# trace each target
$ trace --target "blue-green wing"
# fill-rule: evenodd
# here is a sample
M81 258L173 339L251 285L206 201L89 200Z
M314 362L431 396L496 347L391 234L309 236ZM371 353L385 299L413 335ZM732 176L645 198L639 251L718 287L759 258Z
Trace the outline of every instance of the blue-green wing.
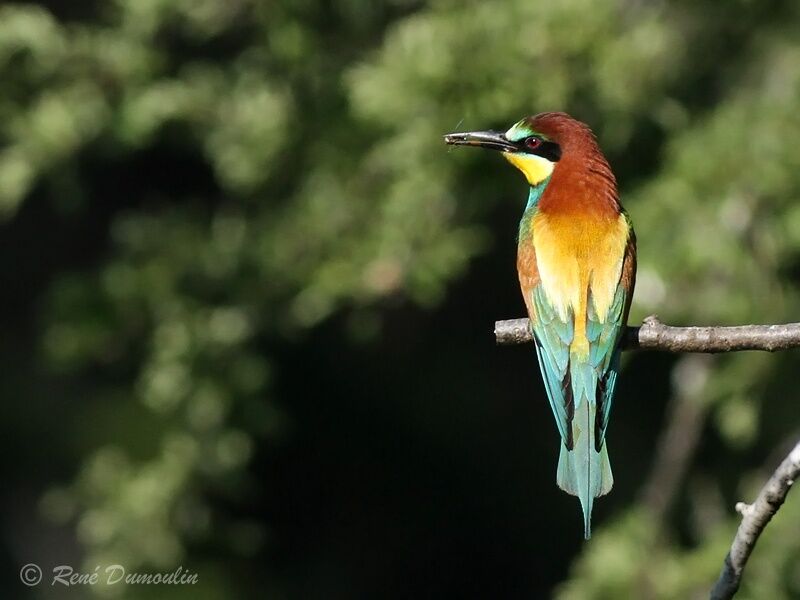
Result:
M590 298L587 314L587 335L590 345L589 361L597 374L598 388L595 397L598 404L595 444L598 448L602 446L607 428L618 375L621 350L619 342L621 336L624 331L628 300L626 291L621 284L617 289L614 299L609 309L604 322L600 322L595 312L593 303Z
M566 443L571 437L570 424L573 412L572 394L569 376L569 348L573 338L574 330L571 315L567 315L567 322L562 320L547 298L541 285L537 285L531 292L535 316L531 323L537 355L549 402L562 440Z
M568 314L565 322L547 299L542 286L538 285L531 291L532 301L536 316L532 323L537 354L548 398L560 435L569 449L572 444L571 423L575 408L575 399L585 396L598 405L596 445L600 448L607 428L618 373L620 349L618 341L623 330L627 303L627 292L620 284L604 322L599 321L590 297L587 315L587 336L590 346L588 373L584 362L580 369L570 367L570 346L574 333L572 315ZM597 387L585 393L584 388ZM577 388L580 393L575 393L573 388Z

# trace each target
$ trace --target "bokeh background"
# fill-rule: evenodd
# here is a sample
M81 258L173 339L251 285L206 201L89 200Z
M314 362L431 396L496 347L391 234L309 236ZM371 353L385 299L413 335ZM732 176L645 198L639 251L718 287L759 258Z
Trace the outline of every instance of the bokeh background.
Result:
M304 599L481 598L702 598L715 580L738 521L733 503L752 497L800 431L796 352L679 357L655 353L628 353L609 433L616 488L596 504L593 540L583 543L579 504L554 486L558 441L531 347L495 347L493 320L523 316L515 272L515 230L527 193L521 176L491 153L449 150L440 139L446 131L507 127L525 114L563 109L592 125L614 168L639 237L640 268L631 321L655 312L672 325L798 321L800 270L800 3L794 1L480 0L100 0L80 2L4 2L0 7L0 501L0 591L3 598L235 598ZM791 497L755 548L739 598L800 598L800 498ZM59 563L85 571L115 563L143 573L183 568L199 576L195 586L53 588L46 575ZM19 567L33 561L45 570L45 584L28 589L19 580Z

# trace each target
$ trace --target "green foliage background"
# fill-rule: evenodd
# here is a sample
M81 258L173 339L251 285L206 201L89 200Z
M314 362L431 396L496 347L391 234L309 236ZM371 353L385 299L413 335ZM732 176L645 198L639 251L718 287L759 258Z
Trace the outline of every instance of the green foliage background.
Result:
M8 3L0 6L0 212L4 221L3 413L6 475L5 584L12 598L25 593L15 572L23 563L122 564L131 570L170 570L181 564L200 575L196 589L94 589L82 592L130 597L402 597L407 588L463 597L470 574L449 545L446 576L415 566L343 566L336 556L352 531L335 542L306 533L326 559L291 549L270 498L279 497L271 455L285 456L309 426L295 403L322 360L378 356L346 373L362 374L388 396L369 398L370 406L392 401L392 413L360 412L361 427L331 422L353 440L352 460L359 465L359 433L392 422L410 432L396 455L414 454L412 439L423 438L459 464L471 461L477 409L490 414L505 393L544 407L532 354L493 349L487 336L492 321L460 320L481 342L447 347L448 360L480 371L484 353L528 370L525 391L496 383L486 367L484 387L414 378L429 365L408 351L389 382L376 364L392 361L397 321L415 333L397 344L424 346L445 310L481 301L487 316L518 317L523 305L514 299L512 214L520 210L526 193L520 177L485 153L449 152L440 141L447 130L502 127L536 111L564 109L592 125L616 172L639 238L640 271L631 320L656 312L670 323L796 322L800 271L800 6L797 2L467 1L363 0L116 0L92 3ZM518 439L542 438L540 447L519 446L547 477L512 469L514 478L531 478L531 495L509 496L509 531L524 530L527 542L507 551L524 571L553 551L561 560L547 576L510 581L499 565L500 597L617 598L703 598L717 573L736 525L733 501L752 497L784 446L800 429L794 380L798 356L789 352L773 356L747 354L703 360L636 357L629 362L610 434L620 497L596 520L594 540L580 546L577 504L551 490L556 444L550 421L521 423ZM702 440L663 513L654 512L630 472L652 460L668 394L696 402ZM800 598L800 500L791 496L752 556L741 598ZM312 399L325 415L345 410L358 381ZM405 378L435 389L439 407L403 400ZM418 550L430 538L413 529L390 542ZM287 480L312 478L319 470L286 460ZM364 526L359 540L379 556L387 541ZM444 518L461 487L424 509ZM640 429L623 411L650 415ZM419 553L420 562L442 560L433 549ZM418 589L403 580L424 571Z

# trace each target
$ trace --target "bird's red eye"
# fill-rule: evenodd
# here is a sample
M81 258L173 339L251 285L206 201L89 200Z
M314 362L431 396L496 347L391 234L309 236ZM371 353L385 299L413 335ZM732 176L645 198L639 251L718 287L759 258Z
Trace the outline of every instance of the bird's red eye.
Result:
M529 149L534 150L541 146L542 142L541 138L533 137L534 136L526 138L525 142L525 146Z

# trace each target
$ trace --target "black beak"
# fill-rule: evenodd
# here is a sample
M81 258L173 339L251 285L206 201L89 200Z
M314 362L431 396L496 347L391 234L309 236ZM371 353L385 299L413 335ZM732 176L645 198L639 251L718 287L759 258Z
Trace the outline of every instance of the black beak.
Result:
M479 131L477 132L451 133L444 136L445 143L449 145L460 145L477 146L502 151L518 151L517 146L506 138L503 132L493 131Z

